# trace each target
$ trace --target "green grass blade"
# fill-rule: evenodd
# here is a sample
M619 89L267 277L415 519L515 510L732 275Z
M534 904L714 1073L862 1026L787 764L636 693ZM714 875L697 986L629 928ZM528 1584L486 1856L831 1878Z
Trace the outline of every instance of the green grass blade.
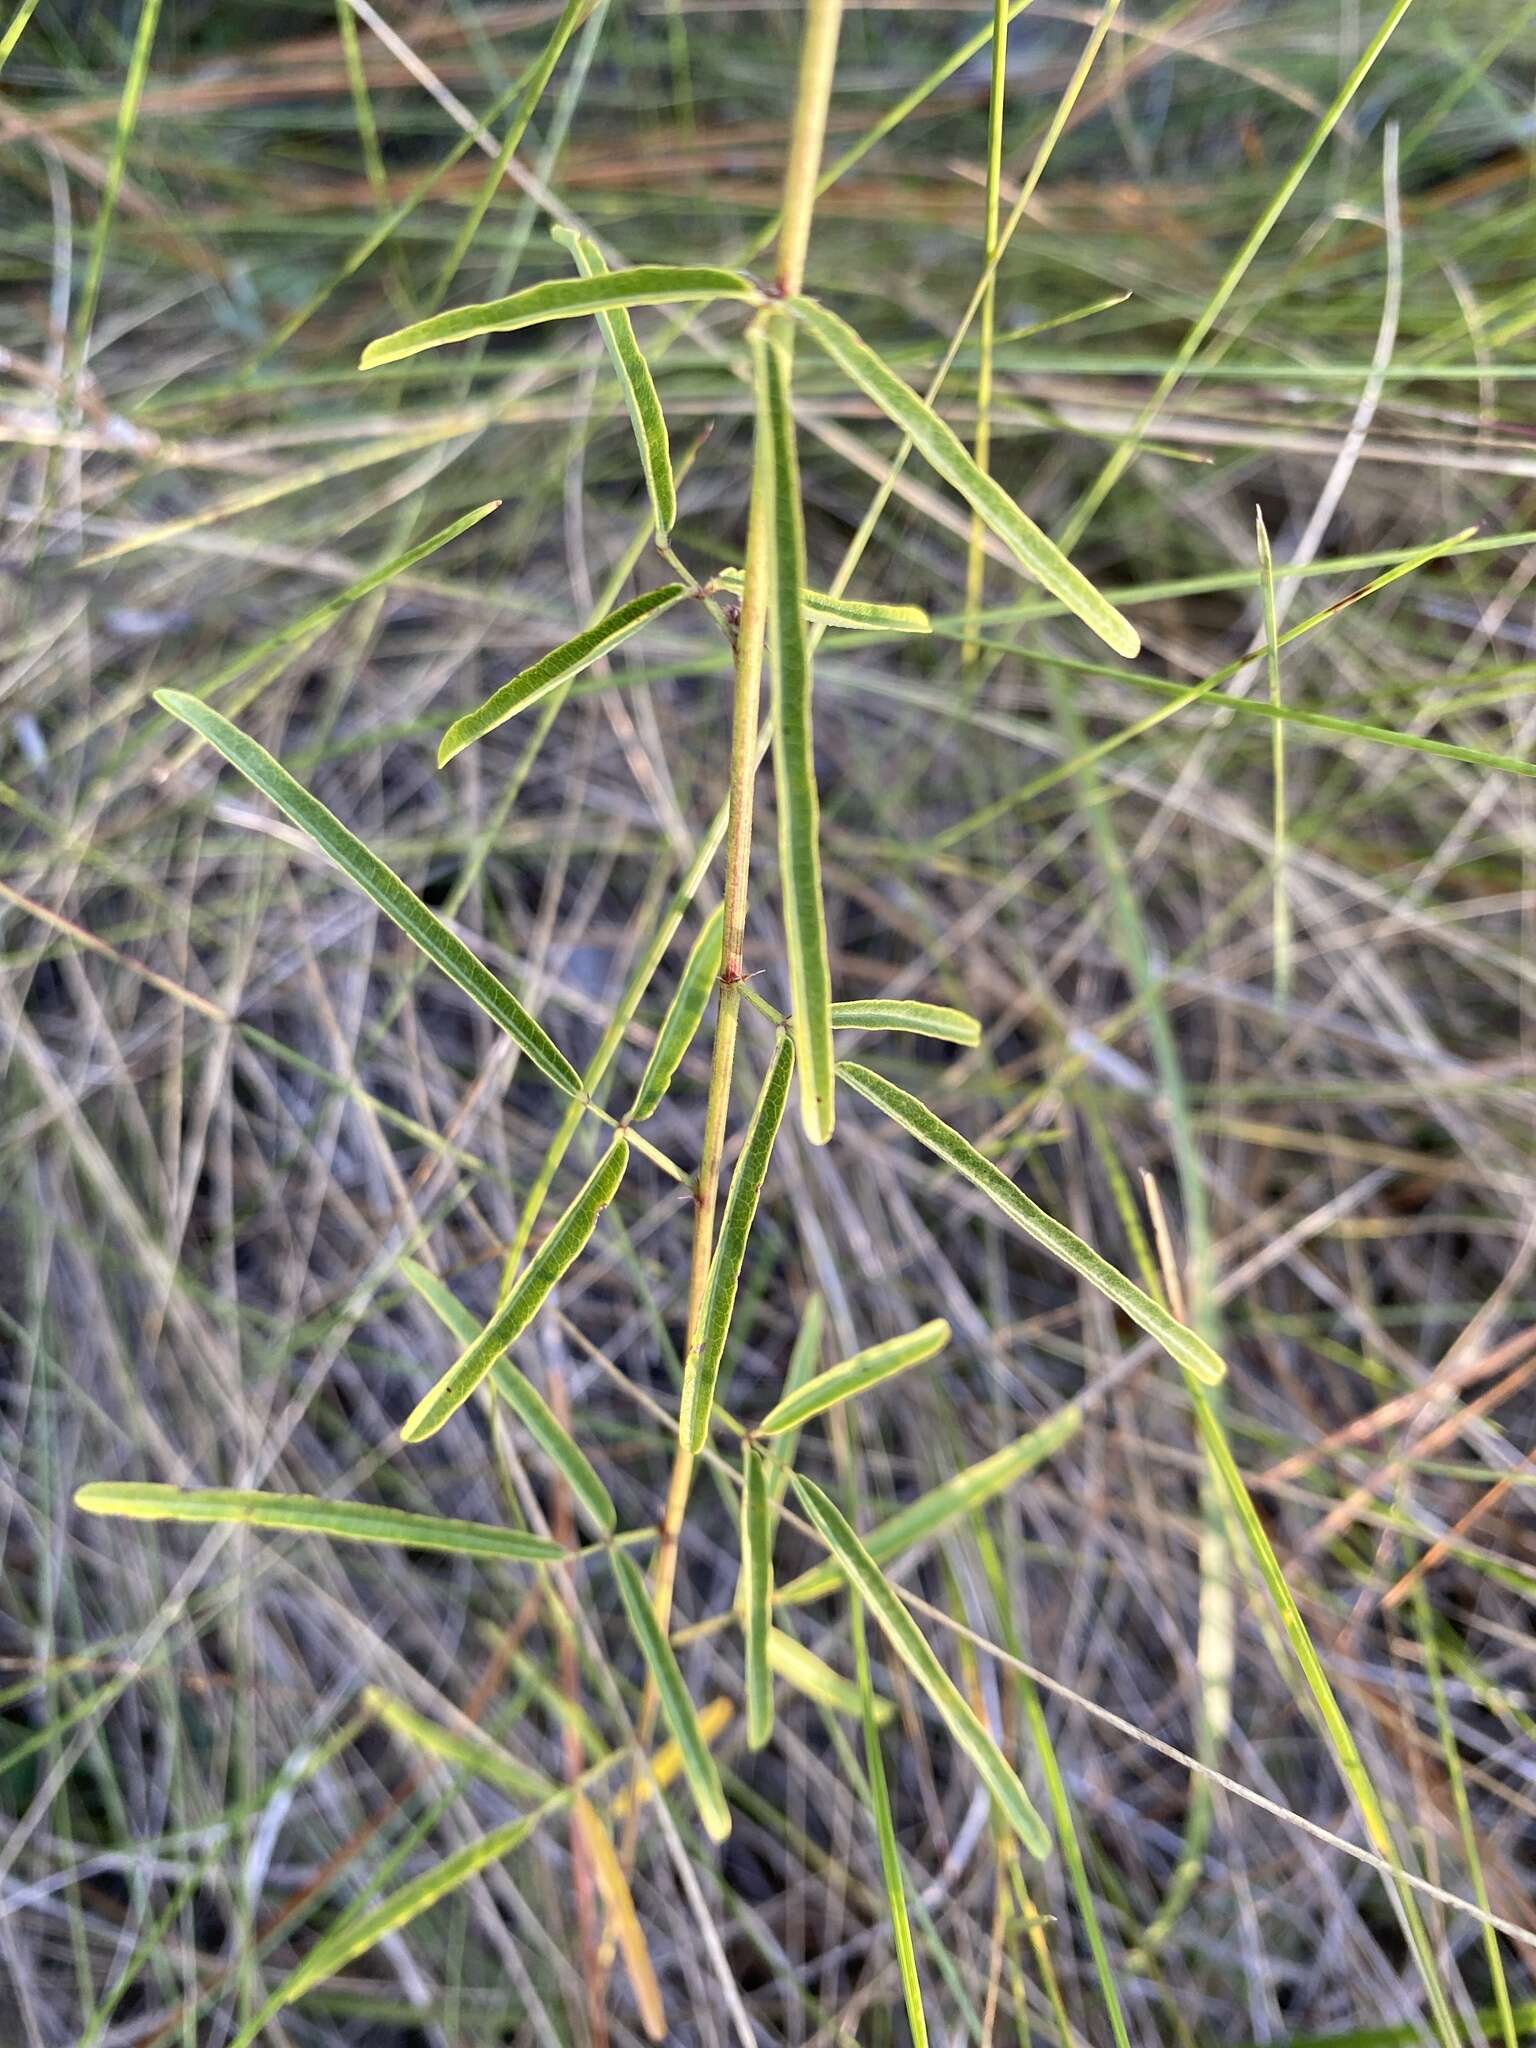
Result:
M955 1685L849 1523L826 1494L812 1482L795 1473L792 1483L812 1524L856 1592L874 1616L891 1645L932 1702L958 1746L965 1752L1029 1854L1042 1859L1049 1853L1050 1837L1013 1769L986 1728Z
M362 1502L229 1489L187 1489L152 1483L93 1482L78 1489L74 1503L86 1513L155 1522L224 1523L323 1535L334 1539L394 1545L407 1548L528 1562L556 1560L565 1554L560 1544L528 1533L474 1522L381 1507Z
M214 710L182 692L165 690L155 693L161 707L190 726L265 795L332 859L408 937L520 1046L541 1071L568 1095L581 1093L580 1076L517 999L377 856L299 784L267 751Z
M741 1517L741 1543L745 1600L745 1663L749 1748L761 1749L770 1739L773 1725L773 1690L769 1654L772 1589L772 1535L763 1456L750 1442L743 1448L744 1484Z
M610 1551L610 1560L629 1624L654 1681L663 1712L678 1748L682 1765L707 1835L718 1844L729 1836L731 1823L717 1766L705 1740L670 1643L662 1631L638 1567L623 1550Z
M553 1787L536 1773L514 1759L487 1737L459 1735L422 1715L382 1688L371 1686L364 1690L363 1705L402 1740L454 1767L464 1769L520 1799L535 1802L549 1797Z
M897 1031L972 1047L980 1044L980 1022L971 1015L951 1007L904 999L842 1000L831 1005L831 1022L834 1030L864 1029Z
M1203 1384L1215 1385L1223 1378L1226 1366L1210 1346L1071 1232L1023 1194L993 1163L913 1096L867 1068L846 1061L839 1064L838 1075L973 1184L1032 1239L1082 1277L1164 1347L1170 1356Z
M1476 1826L1467 1791L1455 1724L1447 1695L1436 1638L1436 1623L1421 1577L1414 1580L1412 1594L1415 1629L1422 1651L1464 1864L1477 1906L1485 1916L1491 1907ZM1497 1934L1485 1921L1480 1932L1488 1975L1494 1994L1502 2048L1518 2048L1519 2032ZM1491 2041L1492 2025L1487 2030Z
M819 849L819 799L816 785L812 723L813 672L800 595L804 582L805 546L798 466L785 353L777 342L760 333L752 337L756 408L769 455L765 471L769 493L769 643L774 689L773 761L778 812L780 877L791 988L791 1031L795 1041L802 1121L810 1142L823 1145L831 1135L836 1111L830 1015L830 980Z
M438 767L444 766L469 746L595 663L684 596L684 586L673 583L636 597L569 639L498 688L474 710L455 721L444 734L438 750Z
M497 498L475 508L437 532L364 575L241 652L212 675L195 685L188 695L207 700L248 669L288 647L302 645L324 630L336 617L364 597L399 577L498 509L503 501ZM257 691L249 686L235 693L241 706L248 704Z
M463 216L452 245L431 287L429 304L439 306L470 249L475 245L486 214L499 190L567 43L590 11L590 0L567 0L550 35L519 89L516 106L499 146Z
M723 904L708 917L689 954L675 994L665 1017L627 1119L635 1124L649 1118L661 1104L679 1065L696 1034L720 972L723 943Z
M787 1035L781 1037L776 1054L762 1084L745 1141L733 1175L719 1235L710 1266L698 1339L686 1362L679 1420L680 1440L696 1456L707 1438L715 1388L729 1328L745 1251L775 1139L783 1115L794 1061L793 1043Z
M759 1426L760 1434L773 1435L799 1426L817 1414L935 1355L950 1340L950 1325L942 1319L935 1319L899 1336L867 1348L810 1380L806 1385L777 1404Z
M21 4L17 5L5 30L0 35L0 69L2 69L19 41L38 4L38 0L21 0Z
M952 430L841 318L811 300L799 299L793 305L795 317L826 355L906 435L935 471L959 493L988 527L1009 548L1027 574L1060 601L1114 651L1129 659L1140 651L1139 634L993 480L979 468Z
M504 1354L491 1367L491 1383L566 1482L592 1527L601 1537L611 1535L617 1526L616 1512L608 1491L582 1450L530 1382ZM402 1258L399 1267L417 1293L441 1319L463 1349L477 1341L480 1324L436 1276L414 1259Z
M856 1594L851 1603L851 1624L866 1767L872 1812L891 1920L891 1932L913 2048L926 2048L928 2035L888 1785L884 1769L877 1704L870 1670L862 1603Z
M1388 1882L1442 2042L1454 2041L1457 2032L1441 1979L1437 1957L1413 1893L1396 1873L1402 1867L1385 1807L1332 1686L1280 1560L1234 1456L1218 1410L1193 1376L1186 1382L1205 1454L1272 1604L1288 1646L1300 1670L1333 1756L1357 1809L1370 1847L1392 1868Z
M912 605L894 605L855 600L803 587L800 598L801 607L806 617L824 625L858 631L924 635L932 632L931 618L922 608ZM743 573L740 568L728 568L716 573L712 581L736 595L743 589Z
M1271 758L1272 780L1272 836L1273 840L1272 931L1273 984L1276 1000L1284 1004L1289 998L1291 978L1291 935L1287 864L1286 734L1284 720L1278 716L1273 724ZM1279 656L1278 625L1271 546L1261 507L1255 507L1256 537L1262 597L1268 701L1277 713L1283 709Z
M877 1564L883 1565L915 1545L937 1536L999 1495L1069 1441L1081 1425L1082 1412L1076 1403L1067 1403L1043 1422L994 1453L946 1479L886 1519L864 1538L865 1548ZM837 1588L843 1575L836 1560L811 1568L784 1587L777 1596L780 1605L796 1604L823 1597Z
M718 267L652 264L629 267L590 278L564 278L542 282L495 301L452 308L374 340L364 350L358 367L365 371L405 359L432 348L566 318L578 317L639 305L694 303L724 298L749 300L757 298L757 287L745 275Z
M401 1429L405 1442L418 1442L436 1433L475 1390L505 1350L527 1326L563 1274L584 1248L602 1211L617 1190L628 1163L629 1146L621 1135L613 1142L486 1327L414 1409Z
M83 368L98 305L110 238L124 182L130 147L137 123L160 17L162 0L140 0L133 44L118 100L112 146L101 188L85 266L85 273L73 319L73 351L77 365ZM12 39L8 35L4 54L8 57Z
M620 308L596 314L599 329L623 393L653 510L657 536L664 544L669 538L676 516L676 494L667 428L650 368L637 342L628 312ZM551 230L554 239L570 252L584 278L610 275L598 247L590 238L558 225Z

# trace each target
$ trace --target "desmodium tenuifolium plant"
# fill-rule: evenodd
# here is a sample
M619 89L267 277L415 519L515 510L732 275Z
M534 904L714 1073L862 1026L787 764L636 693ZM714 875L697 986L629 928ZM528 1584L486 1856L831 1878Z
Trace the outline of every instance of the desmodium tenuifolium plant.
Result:
M572 272L491 301L439 310L368 345L361 371L559 320L595 322L628 417L650 515L656 574L452 722L441 735L439 769L526 712L554 719L584 672L680 606L695 605L731 652L731 735L720 813L585 1069L578 1067L499 973L298 779L201 694L160 691L159 705L239 771L505 1033L548 1089L551 1140L521 1208L496 1307L482 1327L428 1267L405 1257L400 1275L440 1320L458 1355L421 1392L399 1433L402 1458L466 1407L512 1421L555 1475L571 1505L563 1537L334 1498L113 1482L83 1487L78 1503L95 1514L275 1529L513 1564L545 1576L557 1604L578 1570L608 1575L602 1592L644 1675L638 1717L610 1690L621 1745L555 1783L484 1738L425 1719L386 1693L369 1693L365 1710L402 1741L495 1784L523 1810L409 1881L342 1912L241 2034L254 2041L273 2016L558 1816L573 1829L644 2027L662 2039L670 2022L629 1885L637 1833L675 1783L710 1843L730 1835L733 1797L716 1751L731 1705L691 1698L671 1629L679 1540L699 1464L739 1497L740 1567L729 1625L739 1634L746 1740L755 1750L773 1741L775 1686L784 1684L861 1723L865 1801L878 1844L900 1989L914 2039L927 2040L908 1895L882 1756L892 1706L874 1681L871 1645L884 1650L988 1795L1008 1856L1045 1857L1058 1840L1078 1899L1091 1898L1042 1714L1029 1715L1050 1824L1033 1803L983 1690L952 1674L889 1568L907 1551L975 1514L1070 1439L1083 1413L1076 1402L871 1526L796 1463L806 1433L837 1428L842 1406L942 1353L951 1332L937 1317L824 1366L819 1302L813 1296L781 1388L754 1422L728 1412L721 1381L762 1205L773 1197L775 1143L789 1115L816 1147L834 1139L839 1107L884 1117L1159 1346L1184 1375L1216 1514L1250 1562L1386 1875L1413 1954L1433 1984L1434 1960L1389 1823L1230 1450L1212 1389L1223 1377L1221 1357L1144 1272L1139 1286L1018 1187L985 1153L877 1067L837 1058L838 1032L905 1032L966 1048L979 1040L977 1019L934 1002L838 999L824 917L814 723L816 647L826 633L924 634L923 612L810 587L797 449L795 359L811 351L962 500L974 528L1122 660L1138 655L1138 633L1017 505L945 420L840 314L804 288L839 30L840 0L809 0L772 274L706 263L614 262L583 232L553 230ZM694 1213L671 1480L644 1526L622 1527L593 1442L514 1362L513 1350L624 1195L634 1154L687 1189ZM631 319L636 308L669 308L685 320L703 306L736 317L715 331L751 402L752 461L739 568L695 576L674 543L680 481L656 376ZM747 980L744 961L757 775L766 756L773 776L782 1015ZM709 1028L708 1092L694 1158L679 1164L648 1133L692 1045ZM616 1109L605 1085L621 1043L675 943L682 957L633 1100ZM847 1603L853 1682L810 1653L787 1626L798 1608L832 1596ZM810 1570L776 1581L774 1531L785 1516L825 1554ZM766 1017L774 1045L760 1072L738 1075L742 1005ZM385 576L413 564L495 509L482 505L390 565ZM595 1164L566 1188L566 1159L583 1124L598 1127ZM998 224L992 190L987 287L1012 229ZM722 901L687 929L693 905L716 868ZM586 9L573 2L560 17L549 65ZM751 1094L745 1125L729 1134L732 1105Z

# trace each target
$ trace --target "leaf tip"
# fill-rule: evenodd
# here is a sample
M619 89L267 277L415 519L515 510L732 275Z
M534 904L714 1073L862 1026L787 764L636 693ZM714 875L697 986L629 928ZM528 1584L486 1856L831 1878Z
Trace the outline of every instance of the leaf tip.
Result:
M1216 1387L1224 1381L1227 1371L1226 1363L1214 1349L1191 1332L1186 1363L1187 1370L1205 1386Z
M402 1442L412 1444L422 1441L435 1434L442 1425L442 1419L434 1415L436 1387L416 1405L401 1427Z
M814 1146L823 1146L829 1142L835 1126L835 1113L830 1098L808 1097L802 1100L802 1124L807 1141Z
M1123 615L1111 609L1108 617L1099 629L1100 636L1112 650L1126 659L1135 659L1140 655L1141 641L1139 633Z

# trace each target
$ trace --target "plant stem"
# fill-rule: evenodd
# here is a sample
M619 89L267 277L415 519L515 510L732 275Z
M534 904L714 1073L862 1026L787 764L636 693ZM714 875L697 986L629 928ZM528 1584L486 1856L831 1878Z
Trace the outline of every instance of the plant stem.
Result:
M794 124L786 170L777 255L777 282L786 295L798 294L802 288L840 28L842 0L807 0Z
M737 1039L748 892L759 708L765 634L768 533L762 459L755 457L735 661L726 855L724 930L721 977L701 1161L695 1185L696 1220L691 1259L686 1343L692 1350L705 1297ZM808 0L793 130L787 162L777 267L777 281L785 293L797 293L802 285L839 32L842 0ZM692 1477L693 1457L680 1443L676 1454L657 1549L653 1597L662 1628L669 1626L679 1536Z

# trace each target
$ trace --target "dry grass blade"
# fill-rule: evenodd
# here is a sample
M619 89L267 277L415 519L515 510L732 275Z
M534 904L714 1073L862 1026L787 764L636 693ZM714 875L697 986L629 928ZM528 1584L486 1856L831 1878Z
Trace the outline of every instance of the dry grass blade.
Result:
M667 2029L665 2005L641 1921L619 1855L600 1815L585 1798L577 1797L573 1809L609 1922L615 1936L645 2032L653 2042L666 2039Z

